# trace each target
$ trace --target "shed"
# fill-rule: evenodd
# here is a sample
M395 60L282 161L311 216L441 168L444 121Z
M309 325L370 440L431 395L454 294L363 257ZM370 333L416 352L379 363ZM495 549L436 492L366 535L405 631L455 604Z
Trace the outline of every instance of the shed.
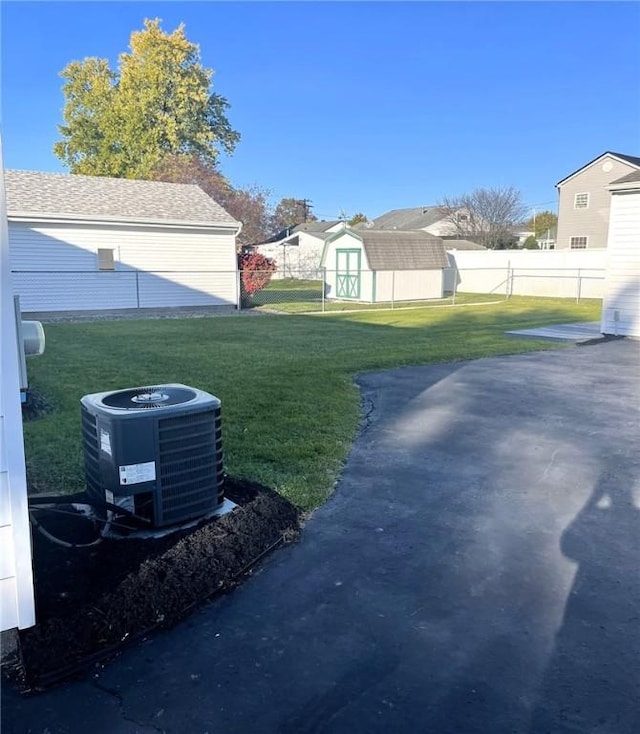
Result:
M601 326L601 333L640 338L640 170L628 174L612 182L608 188L611 192L611 202L607 249L608 253L604 291Z
M448 264L443 241L422 231L395 231L366 229L354 231L346 227L332 235L326 240L321 263L325 269L326 297L374 303L380 302L434 299L443 298L444 271Z
M235 238L240 226L225 210L195 185L24 171L9 170L5 172L13 291L20 296L23 312L202 306L238 306L237 260Z

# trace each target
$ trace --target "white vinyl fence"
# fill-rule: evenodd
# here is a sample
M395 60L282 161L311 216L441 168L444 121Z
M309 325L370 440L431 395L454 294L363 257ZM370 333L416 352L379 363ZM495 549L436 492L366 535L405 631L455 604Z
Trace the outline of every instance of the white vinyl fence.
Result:
M449 267L445 272L445 292L494 294L503 296L520 295L573 298L603 298L607 255L607 249L589 250L565 250L547 251L525 250L483 251L448 251Z

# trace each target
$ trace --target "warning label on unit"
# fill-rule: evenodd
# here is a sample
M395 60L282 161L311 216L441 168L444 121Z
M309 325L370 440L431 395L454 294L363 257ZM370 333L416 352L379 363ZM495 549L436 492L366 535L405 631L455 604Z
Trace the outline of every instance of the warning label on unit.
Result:
M110 442L110 437L109 432L101 428L100 431L100 442L101 450L111 456L112 454Z
M156 480L156 474L155 461L144 463L120 466L119 469L120 485L129 485Z

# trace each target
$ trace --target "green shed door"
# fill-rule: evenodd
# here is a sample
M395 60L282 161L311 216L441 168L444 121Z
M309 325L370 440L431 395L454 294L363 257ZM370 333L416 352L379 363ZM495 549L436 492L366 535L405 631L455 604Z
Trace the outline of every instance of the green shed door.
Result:
M336 294L338 298L349 298L358 299L360 296L360 265L361 251L358 249L336 249Z

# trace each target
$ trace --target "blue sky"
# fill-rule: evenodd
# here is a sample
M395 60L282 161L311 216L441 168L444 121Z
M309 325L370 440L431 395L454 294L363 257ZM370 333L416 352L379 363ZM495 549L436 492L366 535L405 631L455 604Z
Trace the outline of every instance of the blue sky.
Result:
M529 206L555 208L555 182L607 149L640 156L640 4L633 2L494 2L316 2L4 2L1 7L2 61L2 129L6 167L58 172L65 170L52 153L63 104L59 71L70 61L92 56L108 58L114 68L119 52L127 50L130 32L141 28L144 17L160 17L169 32L183 20L189 39L200 44L203 64L215 70L214 89L230 101L229 119L243 137L233 157L221 157L221 170L238 186L257 184L270 190L274 201L285 195L311 199L316 215L326 219L363 210L370 218L390 209L436 203L442 196L459 194L480 186L516 185Z

